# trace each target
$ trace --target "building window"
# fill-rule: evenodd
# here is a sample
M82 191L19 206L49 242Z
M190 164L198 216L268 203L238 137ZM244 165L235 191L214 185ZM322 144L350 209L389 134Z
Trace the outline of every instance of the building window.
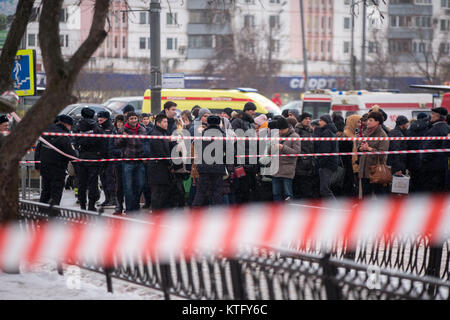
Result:
M61 8L60 15L60 22L62 23L66 23L68 19L68 12L67 8L63 8L62 10Z
M28 34L28 46L31 47L35 47L36 45L36 34Z
M280 4L280 0L270 0L270 3L273 3Z
M189 48L213 48L213 40L212 35L196 35L192 36L189 36Z
M32 10L32 12L30 16L30 22L35 22L39 21L39 17L40 9L39 7L33 7Z
M123 49L126 49L126 37L121 38L123 39L122 44Z
M68 35L60 35L60 46L63 47L68 47L68 43L69 39L68 40Z
M328 50L327 50L329 54L331 51L331 42L332 41L328 40Z
M126 21L127 17L126 12L122 12L122 23L126 23Z
M332 27L332 19L330 16L328 19L328 27L331 31Z
M441 0L441 7L446 8L450 8L450 0Z
M271 46L270 50L273 52L280 52L280 40L273 40L273 38L271 42Z
M348 29L346 30L350 29L351 25L351 19L348 17L344 17L344 29Z
M343 49L344 53L349 53L350 43L351 42L345 41L344 42L344 47Z
M371 53L376 53L378 52L377 47L377 43L375 42L369 41L368 44L368 52Z
M280 16L278 15L273 15L269 16L269 24L270 28L279 28L280 26Z
M254 16L252 15L244 15L244 26L245 28L254 27L255 23L254 22Z
M139 24L147 24L147 13L145 12L140 12L140 15Z
M326 29L326 18L324 17L322 17L321 23L321 27L322 29Z
M118 38L119 37L115 36L114 41L114 48L117 49L118 47Z
M167 50L177 50L178 46L177 45L177 38L167 38Z
M350 4L350 0L344 0L344 5L349 5Z
M140 37L139 40L139 48L142 50L146 49L146 38L144 37Z
M179 24L176 22L178 21L177 18L177 13L173 13L174 12L170 13L167 13L166 16L166 21L167 25L175 25Z

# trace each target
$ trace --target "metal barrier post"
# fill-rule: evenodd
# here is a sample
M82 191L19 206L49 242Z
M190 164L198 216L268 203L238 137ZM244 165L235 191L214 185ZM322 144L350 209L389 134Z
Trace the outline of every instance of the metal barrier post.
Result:
M242 276L242 269L240 263L235 259L230 259L230 264L231 278L232 282L234 299L237 300L242 300L246 299Z
M112 277L111 274L113 270L112 268L106 267L104 268L105 272L107 286L107 290L109 293L113 293Z
M27 199L26 196L26 175L25 177L26 167L25 169L24 165L21 165L21 181L22 195L22 199Z
M430 253L427 267L424 275L431 276L436 278L440 278L440 268L441 264L443 247L431 246L430 247ZM437 287L433 285L430 285L427 290L428 294L431 296L435 296Z
M323 280L327 296L327 300L342 300L342 294L340 288L336 283L337 268L335 266L331 265L329 261L331 256L328 252L320 261L320 264L323 270Z
M164 295L164 299L166 300L170 300L170 295L171 277L170 264L168 263L162 263L164 264L160 264L161 280L161 284Z

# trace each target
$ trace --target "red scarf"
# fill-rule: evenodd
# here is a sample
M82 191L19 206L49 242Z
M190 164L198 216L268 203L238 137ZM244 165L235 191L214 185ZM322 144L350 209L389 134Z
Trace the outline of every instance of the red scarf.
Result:
M380 125L375 126L377 127L371 128L367 128L367 136L369 136L373 134L379 127Z
M127 128L134 132L134 134L136 134L137 135L139 127L140 127L139 122L135 128L132 128L127 122L125 125L126 129Z

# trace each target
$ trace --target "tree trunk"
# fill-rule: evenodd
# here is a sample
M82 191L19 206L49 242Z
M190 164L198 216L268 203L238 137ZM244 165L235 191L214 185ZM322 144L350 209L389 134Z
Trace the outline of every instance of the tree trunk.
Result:
M43 95L27 113L23 119L2 142L0 146L1 157L0 162L0 221L16 220L18 212L18 165L20 161L30 147L53 121L58 113L67 105L76 102L76 98L72 96L73 86L81 69L104 40L107 34L104 29L109 6L110 0L96 0L93 21L88 38L83 43L69 61L65 61L62 55L59 39L59 17L63 0L43 0L39 29L39 37L42 54L47 77L47 87Z

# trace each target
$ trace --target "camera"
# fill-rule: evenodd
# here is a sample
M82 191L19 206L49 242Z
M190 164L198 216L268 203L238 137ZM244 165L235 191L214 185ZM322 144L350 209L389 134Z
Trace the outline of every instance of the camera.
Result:
M268 126L268 128L273 130L274 129L279 129L280 127L279 122L278 120L283 117L281 116L275 116L273 120L269 121Z

